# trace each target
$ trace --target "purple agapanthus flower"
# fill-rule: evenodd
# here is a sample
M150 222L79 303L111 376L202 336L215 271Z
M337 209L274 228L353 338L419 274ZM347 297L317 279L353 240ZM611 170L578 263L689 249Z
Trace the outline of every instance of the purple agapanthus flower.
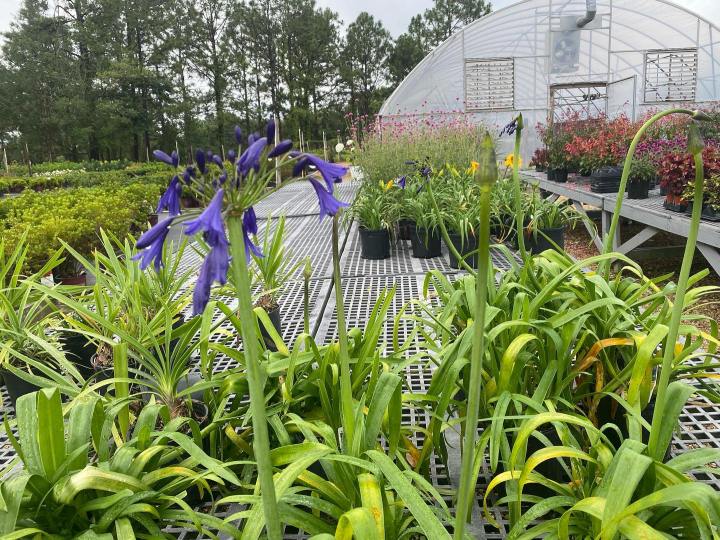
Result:
M289 138L278 143L268 154L268 159L276 158L286 153L291 150L293 143Z
M201 174L206 174L207 170L206 165L206 155L203 149L198 149L196 152L196 163L199 170Z
M176 151L173 151L171 155L168 154L161 150L154 150L153 155L156 159L174 167L177 167L179 163L179 157Z
M499 135L501 137L505 134L509 135L513 135L514 134L516 130L518 125L517 122L517 118L514 118L511 122L504 126Z
M224 168L224 163L222 157L216 154L215 153L212 157L212 161L218 166L221 168Z
M219 177L218 180L219 185L222 185L227 181L228 175L227 173L224 169L222 173Z
M202 314L210 298L210 293L213 282L217 282L223 286L227 281L227 275L229 267L229 259L228 244L221 244L213 246L203 262L193 293L193 314L198 315Z
M322 176L328 186L328 190L331 194L333 193L334 183L338 183L342 181L342 177L346 174L348 169L340 165L327 162L317 156L310 154L303 154L303 156L311 165L315 166Z
M207 243L212 247L222 244L228 245L222 213L223 206L224 189L219 189L209 204L199 217L185 223L185 234L190 236L200 232L204 232L204 237Z
M133 260L140 260L140 266L143 270L149 266L151 261L158 270L162 265L162 258L163 246L174 218L170 217L158 223L141 235L136 244L136 248L140 250L133 258Z
M236 125L234 129L234 133L235 139L238 145L242 144L242 131L240 127Z
M406 177L407 176L403 175L397 180L397 184L403 189L407 188L406 187Z
M275 140L276 132L276 125L274 119L270 119L267 124L266 131L266 136L268 144L274 144Z
M293 167L292 173L293 177L297 177L301 175L304 171L308 164L308 158L302 158L297 161Z
M230 149L227 154L227 160L231 162L230 163L234 164L236 160L237 155L235 151L236 150Z
M192 166L188 166L183 173L183 180L186 184L190 184L193 178L197 177L196 176L195 168Z
M248 137L248 146L253 144L259 137L260 136L256 133L250 133Z
M320 221L326 216L334 216L340 208L349 206L349 204L344 202L339 201L333 197L332 193L326 190L320 182L313 178L309 178L309 180L316 192L320 208Z
M180 182L180 179L176 174L172 179L168 187L161 197L155 213L161 213L165 208L169 212L170 216L176 216L180 214L180 200L182 192L182 186Z
M256 257L265 257L259 247L254 244L250 238L250 235L256 235L258 231L256 214L253 207L250 207L244 211L242 225L246 260L249 260L251 252Z
M239 158L237 168L237 172L244 178L248 175L251 169L255 169L256 173L260 167L260 157L267 143L267 139L263 137L254 141Z

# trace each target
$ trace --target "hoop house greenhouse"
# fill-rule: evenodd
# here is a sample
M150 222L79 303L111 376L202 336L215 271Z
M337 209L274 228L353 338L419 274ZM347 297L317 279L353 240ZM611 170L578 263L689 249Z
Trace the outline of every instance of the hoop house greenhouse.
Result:
M417 115L470 115L474 121L488 125L504 125L521 111L529 126L574 112L587 117L605 114L611 117L623 114L634 120L648 111L679 103L700 104L720 100L720 29L701 16L671 2L659 0L526 0L492 13L464 27L430 53L403 81L384 104L380 112L384 122ZM522 152L526 157L540 144L536 136L528 132Z

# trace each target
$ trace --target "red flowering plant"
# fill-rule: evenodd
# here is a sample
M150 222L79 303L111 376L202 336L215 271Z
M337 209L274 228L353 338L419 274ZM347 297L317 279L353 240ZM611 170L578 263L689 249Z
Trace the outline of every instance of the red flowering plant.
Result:
M675 204L687 203L692 198L692 194L686 193L686 187L695 179L695 169L693 157L687 152L687 144L679 137L673 141L667 141L669 147L657 160L660 183L667 191L668 202ZM703 151L703 156L706 178L720 174L720 149L715 142L708 141ZM674 142L676 146L669 146L670 142ZM653 146L663 146L657 143Z
M577 164L577 169L583 173L589 173L603 166L616 166L624 160L630 141L637 130L637 125L624 116L620 116L611 120L604 117L590 120L585 120L580 123L576 123L571 139L565 146L565 151L571 160Z
M534 153L529 165L535 168L540 171L547 169L548 165L549 157L549 153L547 148L539 148L534 151Z

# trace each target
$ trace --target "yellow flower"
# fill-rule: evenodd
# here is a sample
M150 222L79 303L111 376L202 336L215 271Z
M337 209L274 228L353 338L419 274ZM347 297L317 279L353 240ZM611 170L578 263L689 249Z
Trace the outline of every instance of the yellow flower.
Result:
M473 174L476 172L479 166L479 163L476 161L471 161L469 172Z
M506 156L504 163L507 168L513 167L514 161L514 155L515 154L511 153ZM518 167L522 167L522 159L519 155L518 163Z
M384 191L387 191L392 188L394 184L394 180L392 179L387 182L388 183L383 184L381 181L381 185L382 185Z

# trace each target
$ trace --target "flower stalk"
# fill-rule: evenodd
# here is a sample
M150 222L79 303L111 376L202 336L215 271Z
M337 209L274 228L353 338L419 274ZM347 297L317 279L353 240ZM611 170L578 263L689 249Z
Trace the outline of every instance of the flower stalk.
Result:
M664 117L673 114L684 114L689 115L700 120L705 120L706 116L702 113L685 109L669 109L655 114L643 124L631 141L625 161L616 200L616 202L610 227L604 239L603 254L607 254L614 250L613 239L616 233L620 218L624 195L631 170L633 157L635 153L637 146L648 129L655 123ZM609 279L611 261L607 259L599 262L599 273Z
M520 155L520 147L523 127L524 127L522 114L519 114L516 120L514 148L513 153L512 173L514 190L514 196L516 220L517 238L519 250L522 260L526 260L526 250L524 236L524 215L522 205L521 183L519 175Z
M663 358L657 388L656 400L648 446L650 456L657 460L662 460L667 448L659 448L660 423L662 424L667 390L672 372L675 353L675 345L678 338L689 278L697 241L703 203L704 166L702 154L704 146L696 123L692 122L689 127L688 148L694 159L695 167L694 195L692 203L692 215L671 313L670 323L663 353Z
M310 327L310 316L309 297L310 293L309 289L312 272L311 260L308 256L305 261L303 272L304 282L304 332L309 335L311 330Z
M344 309L344 304L341 280L339 245L339 227L340 211L333 216L332 239L333 267L333 276L336 301L336 307L339 343L341 412L345 451L350 452L353 447L354 433L354 412L348 341Z
M474 310L473 336L464 440L462 450L461 470L454 538L459 540L464 537L465 526L474 495L477 479L473 477L473 468L482 385L482 374L485 336L484 327L487 297L487 283L490 270L490 258L489 253L490 245L490 204L493 185L497 178L497 166L494 146L489 133L483 140L480 153L479 166L476 171L476 179L480 186L480 216L478 244L478 268L475 277L476 290L475 294L476 302Z
M278 510L273 477L273 469L270 457L270 448L265 406L264 382L267 377L260 362L260 355L250 293L251 287L250 277L248 274L245 242L242 225L242 217L238 215L230 215L227 220L232 254L231 269L237 289L238 307L237 311L240 321L250 398L253 430L253 446L257 467L268 540L282 540L282 529Z

